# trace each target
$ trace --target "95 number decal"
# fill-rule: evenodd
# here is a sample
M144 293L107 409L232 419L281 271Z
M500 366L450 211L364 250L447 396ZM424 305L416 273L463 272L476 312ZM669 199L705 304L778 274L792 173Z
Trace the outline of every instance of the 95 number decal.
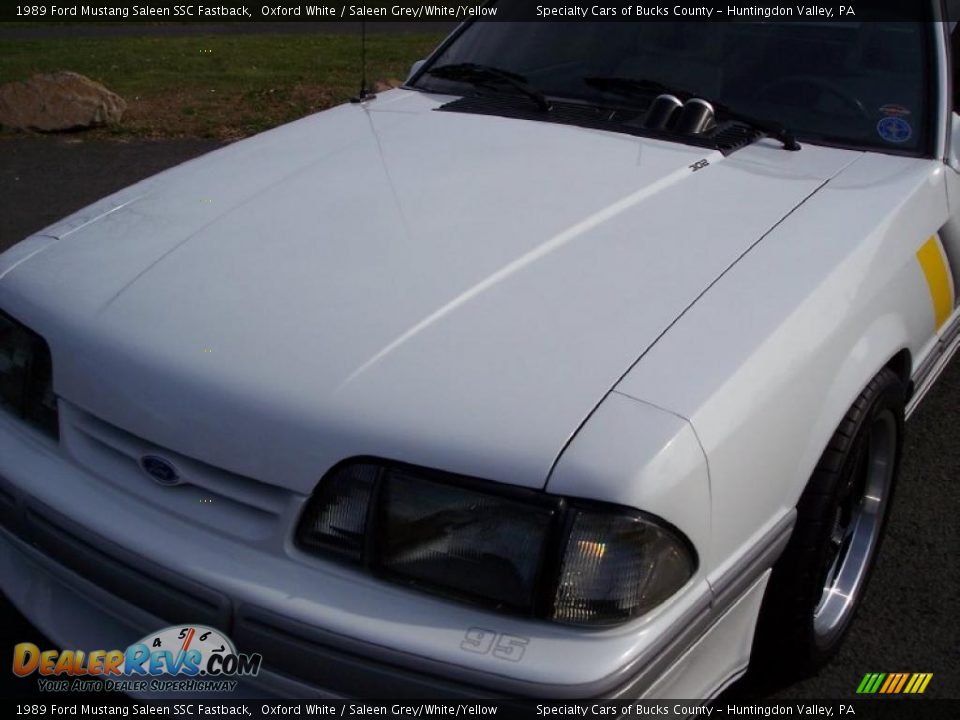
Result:
M461 649L468 652L484 655L489 654L499 659L518 663L522 658L530 642L529 638L494 631L477 627L472 627L466 631L464 638L460 645Z

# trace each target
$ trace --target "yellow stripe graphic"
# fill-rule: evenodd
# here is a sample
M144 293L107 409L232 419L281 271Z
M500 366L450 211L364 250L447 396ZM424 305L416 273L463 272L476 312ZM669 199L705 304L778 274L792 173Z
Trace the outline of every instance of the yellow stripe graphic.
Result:
M906 695L913 692L913 688L916 683L917 679L917 674L912 674L910 679L903 691Z
M954 304L954 290L952 286L952 282L940 244L937 236L932 236L920 247L916 255L925 276L931 296L935 315L936 328L939 330L947 320L952 312Z
M932 678L933 674L928 672L925 676L921 686L917 691L919 693L924 693L928 684Z

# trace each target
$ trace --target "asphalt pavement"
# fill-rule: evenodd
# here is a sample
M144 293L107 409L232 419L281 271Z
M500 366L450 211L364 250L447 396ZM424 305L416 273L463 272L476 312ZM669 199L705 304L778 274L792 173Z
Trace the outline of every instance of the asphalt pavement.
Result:
M724 696L730 699L852 698L860 679L868 672L933 672L926 697L960 698L960 524L960 365L955 361L907 426L904 459L885 542L863 604L843 648L834 661L815 676L772 689L741 681ZM117 142L85 140L82 135L0 138L0 250L74 210L148 175L219 146L216 142L194 140ZM27 641L51 647L31 625L0 597L0 696L25 693L29 686L14 683L8 670L13 643Z

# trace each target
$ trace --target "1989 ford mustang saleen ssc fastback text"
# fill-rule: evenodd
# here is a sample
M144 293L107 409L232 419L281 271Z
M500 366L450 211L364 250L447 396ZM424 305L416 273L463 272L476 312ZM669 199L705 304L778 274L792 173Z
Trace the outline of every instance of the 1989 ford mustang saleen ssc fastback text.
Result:
M953 113L949 23L525 24L479 22L461 27L400 88L255 136L145 180L35 234L0 256L0 580L4 592L42 630L67 647L119 647L170 623L200 623L229 632L240 651L264 654L257 692L381 696L713 696L754 663L814 668L838 649L874 561L896 475L903 425L956 349L960 336L954 289L960 270L960 115Z

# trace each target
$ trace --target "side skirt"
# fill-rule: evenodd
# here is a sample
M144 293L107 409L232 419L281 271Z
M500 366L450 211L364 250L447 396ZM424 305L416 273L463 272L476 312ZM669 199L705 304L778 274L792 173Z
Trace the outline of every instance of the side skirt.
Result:
M928 356L914 374L913 381L914 391L905 409L906 418L909 419L960 348L960 314L956 314L947 329L942 333L938 342Z

